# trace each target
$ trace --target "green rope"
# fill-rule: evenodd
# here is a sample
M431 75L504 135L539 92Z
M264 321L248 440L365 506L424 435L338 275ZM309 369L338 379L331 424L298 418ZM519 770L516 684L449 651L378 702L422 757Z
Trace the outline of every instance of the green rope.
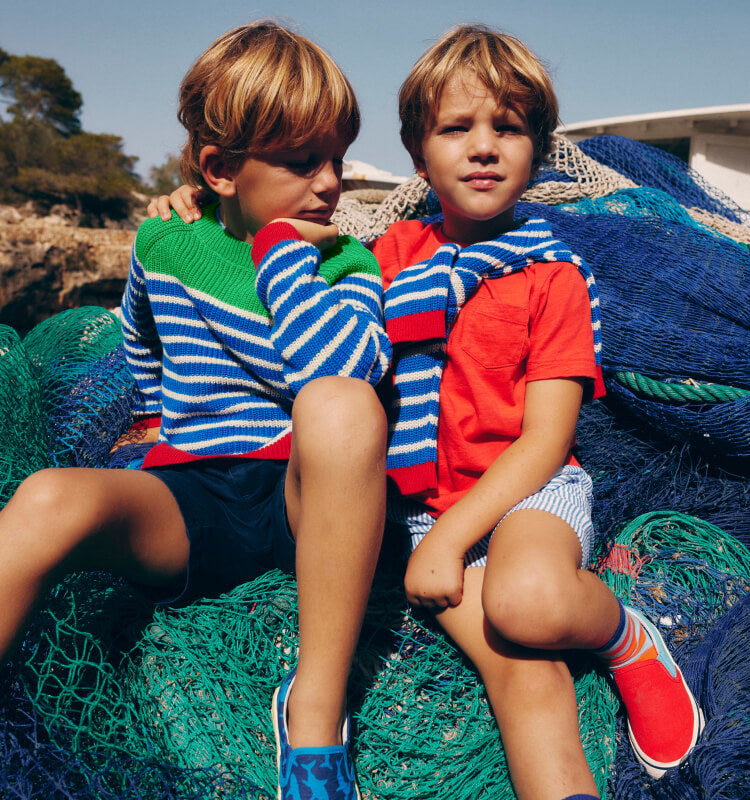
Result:
M659 381L638 373L620 371L615 373L615 378L621 383L633 391L668 403L707 403L734 402L750 395L750 390L747 390L710 383L682 382L671 382Z

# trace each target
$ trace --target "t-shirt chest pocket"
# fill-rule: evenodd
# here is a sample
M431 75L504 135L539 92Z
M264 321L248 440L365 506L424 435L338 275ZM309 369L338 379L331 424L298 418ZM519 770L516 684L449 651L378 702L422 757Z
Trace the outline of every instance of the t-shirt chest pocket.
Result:
M485 310L481 306L473 308L469 304L459 314L454 331L458 340L455 344L467 355L486 369L496 369L517 365L527 357L529 349L528 312L526 308L506 305Z

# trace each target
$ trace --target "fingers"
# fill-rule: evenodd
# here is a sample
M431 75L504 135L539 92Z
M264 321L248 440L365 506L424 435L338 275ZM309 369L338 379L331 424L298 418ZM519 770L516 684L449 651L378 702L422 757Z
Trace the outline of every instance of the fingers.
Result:
M151 218L159 217L166 221L171 220L172 212L169 195L162 195L152 199L148 205L147 210L148 216Z
M168 195L161 195L151 200L147 207L147 215L152 218L159 217L166 221L171 219L173 210L184 222L189 223L201 218L200 202L202 195L200 188L184 184Z
M304 239L315 246L322 251L332 246L336 243L339 232L336 224L330 224L324 225L307 220L302 220L294 218L285 218L277 221L283 221L292 225Z
M200 190L195 187L183 184L170 195L168 199L174 210L183 221L187 223L200 219L201 215L201 211L198 202Z
M458 606L462 599L462 591L459 590L449 595L432 596L415 594L407 592L407 600L411 605L429 609L443 609Z

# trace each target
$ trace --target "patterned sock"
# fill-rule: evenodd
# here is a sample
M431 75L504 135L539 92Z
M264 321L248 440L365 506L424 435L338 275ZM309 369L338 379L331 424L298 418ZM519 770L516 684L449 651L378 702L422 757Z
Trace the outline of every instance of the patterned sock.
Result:
M642 660L648 660L657 658L658 654L649 633L635 616L630 613L618 599L620 610L620 621L614 634L607 644L593 652L605 661L613 673L621 668Z

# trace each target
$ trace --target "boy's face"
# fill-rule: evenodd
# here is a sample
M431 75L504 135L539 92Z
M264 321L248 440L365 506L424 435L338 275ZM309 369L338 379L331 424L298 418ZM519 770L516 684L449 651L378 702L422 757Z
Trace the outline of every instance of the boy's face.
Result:
M256 233L266 224L277 218L290 218L310 221L323 225L328 224L340 197L343 160L347 147L336 134L318 136L301 149L271 153L262 158L248 157L234 175L235 194L229 203L222 201L225 223L235 237L252 243Z
M426 132L422 142L422 158L416 159L417 173L429 182L439 198L444 214L443 232L449 239L465 244L494 238L512 227L515 205L529 182L534 154L534 141L524 114L509 107L499 106L494 97L472 72L464 71L452 77L447 83L441 95L434 123Z

